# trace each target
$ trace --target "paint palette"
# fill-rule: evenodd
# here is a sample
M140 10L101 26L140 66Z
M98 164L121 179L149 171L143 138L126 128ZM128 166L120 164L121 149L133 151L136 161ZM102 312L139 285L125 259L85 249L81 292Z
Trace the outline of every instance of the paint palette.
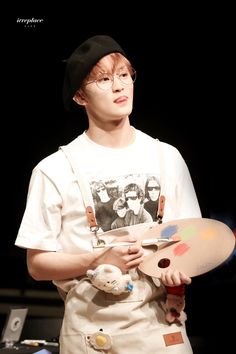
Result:
M235 245L235 237L231 229L225 224L217 220L204 218L190 218L177 220L157 225L142 234L141 239L154 238L158 238L169 239L170 242L159 243L158 249L148 253L139 267L142 272L153 277L160 277L162 273L171 268L180 270L190 277L196 276L207 272L222 264L233 252Z

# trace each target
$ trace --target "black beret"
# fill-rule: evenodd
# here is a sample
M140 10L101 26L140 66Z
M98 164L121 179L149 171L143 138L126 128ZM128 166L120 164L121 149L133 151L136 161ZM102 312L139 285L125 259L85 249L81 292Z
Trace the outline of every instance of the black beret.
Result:
M107 55L113 53L118 52L126 57L125 53L118 43L112 38L106 35L98 35L90 38L83 42L71 55L66 61L66 65L64 81L63 90L63 100L65 108L69 110L73 110L73 97L78 89L80 88L83 81L89 73L95 64L103 57Z

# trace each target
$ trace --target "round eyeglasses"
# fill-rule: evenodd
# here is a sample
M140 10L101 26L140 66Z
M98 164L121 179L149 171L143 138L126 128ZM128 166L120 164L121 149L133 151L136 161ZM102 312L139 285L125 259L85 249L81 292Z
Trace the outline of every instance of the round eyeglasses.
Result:
M96 83L97 87L102 90L104 91L109 90L112 86L114 82L114 77L117 77L123 85L130 85L134 83L136 79L136 71L134 70L130 73L127 69L125 70L115 74L105 73L100 74L96 79L88 82L85 84L88 85L94 83Z

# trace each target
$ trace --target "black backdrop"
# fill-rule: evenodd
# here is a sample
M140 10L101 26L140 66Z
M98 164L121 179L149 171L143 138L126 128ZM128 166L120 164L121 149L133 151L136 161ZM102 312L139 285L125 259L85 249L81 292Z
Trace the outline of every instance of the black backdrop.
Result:
M215 217L227 222L231 228L235 228L235 204L236 200L235 179L235 153L233 121L235 117L234 96L234 83L232 79L233 63L232 31L233 25L230 14L230 9L212 8L162 8L157 4L155 8L147 3L128 10L125 3L99 4L94 9L94 4L82 5L78 3L76 8L70 3L58 5L52 10L39 6L14 8L7 15L6 35L8 39L4 43L2 74L5 78L2 112L4 126L2 138L7 138L7 144L3 145L3 175L4 213L3 222L6 231L2 234L1 256L22 256L23 252L13 245L24 210L28 184L32 168L40 159L53 152L62 144L69 142L86 128L86 120L82 113L70 114L64 111L61 98L64 67L63 59L67 58L78 44L90 36L97 34L107 34L113 36L123 47L131 59L137 71L137 79L135 86L134 110L131 117L132 124L153 136L175 145L181 152L189 167L204 217ZM230 262L230 267L196 280L190 290L191 296L196 301L187 306L196 318L198 295L206 309L209 305L205 300L204 295L209 289L201 292L200 288L224 279L230 280L230 293L235 290L234 273ZM13 286L21 281L18 276L9 278L5 270L3 276ZM41 22L25 24L24 19L42 20ZM199 322L189 320L193 328ZM218 307L218 296L213 305ZM209 317L214 315L212 310Z

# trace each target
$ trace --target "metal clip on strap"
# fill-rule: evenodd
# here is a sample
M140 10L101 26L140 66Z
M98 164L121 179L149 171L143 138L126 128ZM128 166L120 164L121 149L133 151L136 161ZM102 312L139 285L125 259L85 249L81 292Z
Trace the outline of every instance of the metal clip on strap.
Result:
M104 246L105 243L104 240L100 239L97 233L98 229L99 231L99 226L97 225L96 220L93 209L91 206L87 206L86 208L86 212L88 223L89 223L91 232L93 232L96 238L96 243L94 247L97 247Z

